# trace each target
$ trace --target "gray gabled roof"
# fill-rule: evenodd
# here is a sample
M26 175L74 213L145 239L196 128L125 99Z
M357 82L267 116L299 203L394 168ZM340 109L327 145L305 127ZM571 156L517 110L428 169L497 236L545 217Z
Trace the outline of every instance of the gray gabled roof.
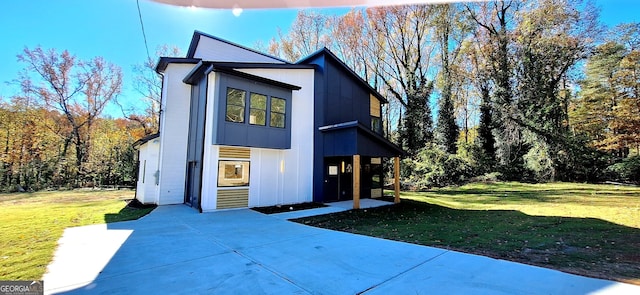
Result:
M189 58L194 58L195 53L201 37L202 36L215 40L237 47L241 49L249 51L266 57L280 61L285 63L290 64L290 62L268 54L246 47L215 36L204 33L196 30L193 35L190 44L186 57Z

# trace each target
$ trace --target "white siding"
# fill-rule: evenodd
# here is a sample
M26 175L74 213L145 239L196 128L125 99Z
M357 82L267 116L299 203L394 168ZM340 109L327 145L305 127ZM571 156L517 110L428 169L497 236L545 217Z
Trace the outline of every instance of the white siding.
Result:
M157 178L159 150L159 146L160 138L155 138L143 144L139 147L139 172L136 190L136 197L142 204L154 204L157 197Z
M250 159L250 174L249 207L308 202L312 202L313 160L313 125L314 69L244 69L241 71L302 87L299 91L292 91L292 115L292 128L291 149L281 150L252 148ZM202 207L203 211L216 211L219 146L213 145L214 117L216 113L215 96L218 92L216 82L216 75L213 71L209 76L205 142L203 164Z
M251 182L249 206L264 206L282 204L309 202L313 200L313 133L314 119L314 69L237 69L240 71L294 85L300 86L302 89L292 91L292 120L291 149L285 150L278 150L252 149L252 170L254 163L253 159L260 159L260 165L269 165L269 167L260 167L261 176L260 195L251 194L256 189ZM275 174L279 176L277 182L264 181L269 178L269 174ZM284 171L280 172L280 162L284 167Z
M253 51L238 47L222 41L210 38L206 36L200 36L199 42L194 54L194 58L199 58L207 61L230 62L245 62L268 63L285 63L280 60L263 55Z
M162 111L160 121L161 127L160 136L160 157L159 168L160 172L159 187L159 194L156 203L160 205L173 204L180 204L184 203L184 199L186 171L186 162L191 86L181 81L194 66L190 64L169 64L164 74L164 84L162 98Z

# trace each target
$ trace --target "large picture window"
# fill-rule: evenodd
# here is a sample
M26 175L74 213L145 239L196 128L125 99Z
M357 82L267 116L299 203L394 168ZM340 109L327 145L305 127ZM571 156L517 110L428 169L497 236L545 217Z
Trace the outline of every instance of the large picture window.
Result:
M246 96L246 92L242 90L231 88L227 88L227 96L226 117L226 121L232 122L243 123L244 121L245 106Z
M265 126L266 124L267 96L265 95L255 93L251 93L250 98L250 106L249 123L253 125L260 125Z
M271 97L270 123L270 127L285 128L286 110L286 101L287 100L275 97Z
M218 177L218 187L228 187L249 186L249 171L250 161L235 161L219 160Z

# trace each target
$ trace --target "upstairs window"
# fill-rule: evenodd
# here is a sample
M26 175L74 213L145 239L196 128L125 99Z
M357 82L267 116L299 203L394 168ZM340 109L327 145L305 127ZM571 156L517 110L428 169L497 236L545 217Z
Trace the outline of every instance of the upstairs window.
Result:
M271 127L281 128L285 128L286 112L286 100L279 98L275 97L271 97L270 122Z
M265 95L255 93L251 93L250 98L250 107L249 120L249 124L256 125L260 125L265 126L266 124L267 99L267 96Z
M227 88L227 96L226 116L226 121L231 122L243 123L245 119L244 118L245 110L246 92L242 90L231 88Z
M382 125L381 118L372 116L371 119L371 129L376 132L380 134L382 133Z
M376 132L381 134L382 132L381 110L381 104L379 100L372 93L370 96L370 107L371 125L371 129Z

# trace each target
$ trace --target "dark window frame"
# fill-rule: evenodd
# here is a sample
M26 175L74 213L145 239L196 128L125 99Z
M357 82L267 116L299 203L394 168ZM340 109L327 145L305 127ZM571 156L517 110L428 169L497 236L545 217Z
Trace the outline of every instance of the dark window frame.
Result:
M375 116L371 116L371 130L379 134L382 134L382 118L380 117Z
M283 98L272 96L270 96L269 107L270 111L269 112L269 127L276 128L281 128L283 129L287 127L286 125L287 113L286 115L287 107L287 100ZM283 111L281 112L274 110L273 105L274 101L278 101L277 100L283 101L284 105L282 109ZM274 122L273 120L274 114L278 115L282 115L282 126L274 126Z
M233 123L236 123L245 124L246 120L247 95L247 91L243 89L240 89L232 87L227 87L226 96L225 98L226 102L225 117L225 121ZM243 93L243 99L242 97L243 105L231 104L230 103L229 98L229 94L231 90L234 90L239 91ZM242 115L241 117L242 121L238 121L230 120L229 117L229 108L231 107L242 108Z
M268 106L271 100L269 95L267 95L255 92L250 92L249 99L249 118L250 118L248 122L250 125L263 126L267 126L267 122L269 118L267 117L268 111ZM255 110L260 111L264 113L264 120L262 124L258 123L251 123L251 119L252 111L254 111ZM253 107L253 101L254 95L264 97L265 100L264 109L256 108Z

